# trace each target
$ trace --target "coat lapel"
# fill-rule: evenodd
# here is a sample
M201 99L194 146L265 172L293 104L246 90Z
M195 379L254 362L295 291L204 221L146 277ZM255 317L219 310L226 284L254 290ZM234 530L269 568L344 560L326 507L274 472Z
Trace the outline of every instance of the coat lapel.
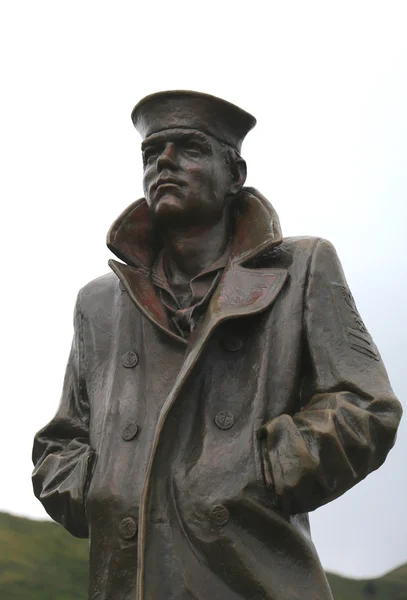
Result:
M147 269L133 267L114 260L109 260L109 265L118 277L129 295L131 299L143 315L153 323L157 327L168 335L173 339L178 341L185 345L188 344L186 340L172 331L171 325L166 311L157 295L151 280L150 273Z
M190 349L197 345L202 345L208 338L213 330L220 322L230 319L257 314L267 309L274 302L286 279L288 272L284 269L253 269L245 268L240 265L234 265L226 270L220 282L211 299L209 306L201 323L191 335L188 345Z
M255 270L236 265L226 271L212 297L210 303L201 323L191 335L189 339L185 363L186 371L184 377L182 368L177 380L184 379L198 359L205 344L214 330L220 323L233 318L243 317L260 313L269 308L274 302L283 286L288 272L284 269L267 269Z

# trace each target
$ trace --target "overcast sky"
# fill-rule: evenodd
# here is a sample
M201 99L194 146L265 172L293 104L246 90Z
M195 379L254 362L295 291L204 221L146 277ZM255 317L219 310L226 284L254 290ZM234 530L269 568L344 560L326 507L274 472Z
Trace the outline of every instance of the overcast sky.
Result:
M41 519L46 512L32 494L30 454L34 432L51 419L57 407L72 331L72 311L78 288L108 270L105 237L110 224L123 208L142 195L140 140L130 121L130 110L143 95L165 89L194 89L224 97L257 116L258 124L245 141L242 153L248 163L248 184L258 188L272 202L279 213L284 235L318 235L329 239L335 244L360 311L381 352L395 390L402 402L406 396L407 290L406 276L407 158L407 2L403 1L267 1L143 2L88 0L9 0L0 6L1 94L0 128L2 227L2 389L0 431L1 480L0 509ZM350 492L312 515L313 537L325 568L353 576L376 576L407 560L406 474L407 418L403 419L396 445L384 466Z

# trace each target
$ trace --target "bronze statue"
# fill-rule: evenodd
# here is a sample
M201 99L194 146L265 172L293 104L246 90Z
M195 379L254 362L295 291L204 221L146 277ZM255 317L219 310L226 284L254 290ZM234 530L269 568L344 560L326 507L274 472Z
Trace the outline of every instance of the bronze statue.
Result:
M333 598L309 533L308 512L338 497L381 465L394 442L402 408L392 392L380 355L360 317L332 245L324 239L305 237L283 239L276 211L256 189L244 187L247 167L240 155L241 143L256 121L251 115L224 100L195 92L173 91L149 95L136 105L131 118L143 137L144 197L127 208L112 225L106 243L120 261L110 260L113 272L91 282L79 292L75 313L75 333L60 406L55 417L36 435L33 452L35 493L51 517L77 537L90 537L90 600L327 600Z

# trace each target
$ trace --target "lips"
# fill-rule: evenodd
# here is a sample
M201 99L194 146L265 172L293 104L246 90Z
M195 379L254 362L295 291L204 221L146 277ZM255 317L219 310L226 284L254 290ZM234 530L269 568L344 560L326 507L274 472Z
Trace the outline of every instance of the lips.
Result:
M154 191L158 189L160 187L164 185L174 185L178 186L182 185L181 182L174 178L170 177L166 177L164 178L159 178L157 182L153 185L153 189Z
M151 185L150 192L150 197L157 201L162 195L166 193L166 189L169 193L172 188L174 194L179 195L181 186L182 188L186 184L174 177L170 175L168 176L163 176L159 177L157 181ZM178 188L178 193L176 192Z

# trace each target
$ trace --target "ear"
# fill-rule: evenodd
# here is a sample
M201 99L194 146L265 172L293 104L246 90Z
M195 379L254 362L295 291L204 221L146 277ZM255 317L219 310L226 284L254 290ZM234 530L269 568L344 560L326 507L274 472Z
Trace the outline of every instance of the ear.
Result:
M230 192L233 196L239 194L243 187L245 183L247 175L247 170L246 163L240 156L236 156L233 161L231 166L232 180L230 188Z

